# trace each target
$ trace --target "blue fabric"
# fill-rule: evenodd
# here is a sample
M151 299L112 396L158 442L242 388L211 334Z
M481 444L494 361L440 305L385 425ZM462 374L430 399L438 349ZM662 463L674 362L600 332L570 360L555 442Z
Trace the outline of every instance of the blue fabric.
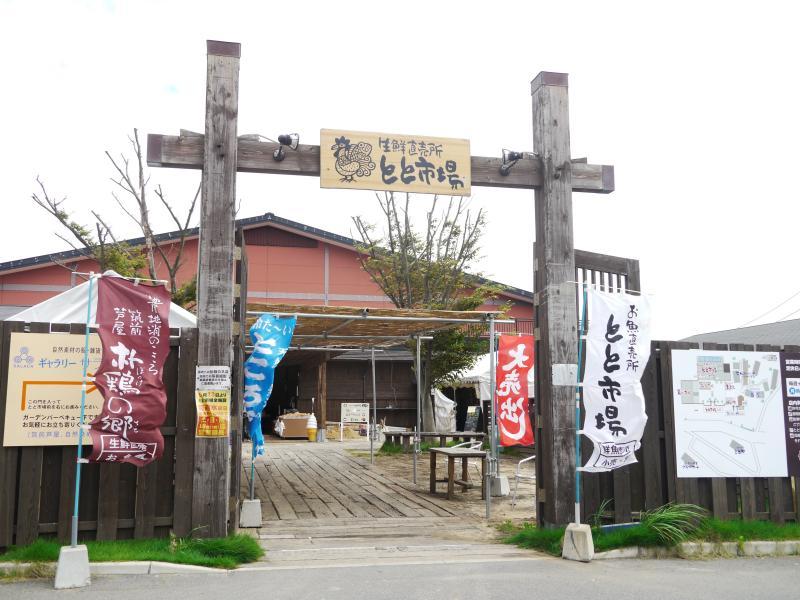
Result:
M249 331L251 342L254 348L251 355L245 363L244 378L244 407L249 420L248 429L253 445L253 456L264 455L264 442L261 426L261 417L273 389L274 375L275 368L288 350L296 323L296 317L277 317L263 313Z

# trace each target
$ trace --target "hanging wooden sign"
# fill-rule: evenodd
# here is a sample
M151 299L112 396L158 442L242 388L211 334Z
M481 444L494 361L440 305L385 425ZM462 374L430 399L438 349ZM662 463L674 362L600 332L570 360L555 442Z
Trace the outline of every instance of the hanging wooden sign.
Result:
M466 196L471 195L471 164L469 140L408 135L322 129L320 135L320 181L323 188L384 190L389 191Z

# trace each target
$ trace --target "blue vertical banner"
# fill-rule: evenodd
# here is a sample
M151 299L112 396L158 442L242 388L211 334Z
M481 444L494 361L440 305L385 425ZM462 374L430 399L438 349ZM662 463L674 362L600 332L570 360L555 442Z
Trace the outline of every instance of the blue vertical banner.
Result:
M261 426L261 417L273 389L274 372L280 361L286 353L290 344L296 323L296 317L277 317L267 314L262 314L249 331L253 351L245 363L244 378L244 407L249 421L248 432L253 444L253 456L264 455L264 442Z

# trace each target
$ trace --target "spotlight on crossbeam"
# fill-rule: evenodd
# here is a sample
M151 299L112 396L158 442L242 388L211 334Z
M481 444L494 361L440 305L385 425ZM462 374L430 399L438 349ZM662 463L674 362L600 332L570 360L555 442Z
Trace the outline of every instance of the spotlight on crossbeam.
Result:
M502 152L502 163L499 169L500 176L507 176L510 172L511 168L521 159L524 157L524 153L520 152L503 149Z
M273 153L273 159L278 162L282 161L285 157L285 153L284 146L296 151L299 145L299 134L295 133L290 134L283 134L278 136L278 142L280 145Z

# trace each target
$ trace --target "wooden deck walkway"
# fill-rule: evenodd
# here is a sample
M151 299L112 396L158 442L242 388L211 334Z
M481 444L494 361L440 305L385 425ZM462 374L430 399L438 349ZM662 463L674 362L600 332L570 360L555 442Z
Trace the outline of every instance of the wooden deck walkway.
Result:
M447 518L458 516L458 506L441 499L414 491L410 482L399 481L383 473L368 462L352 456L344 447L333 444L268 444L266 456L258 459L256 464L255 493L261 500L263 522L313 520L329 524L340 520L344 524L355 519ZM242 497L247 497L249 481L249 459L243 460Z

